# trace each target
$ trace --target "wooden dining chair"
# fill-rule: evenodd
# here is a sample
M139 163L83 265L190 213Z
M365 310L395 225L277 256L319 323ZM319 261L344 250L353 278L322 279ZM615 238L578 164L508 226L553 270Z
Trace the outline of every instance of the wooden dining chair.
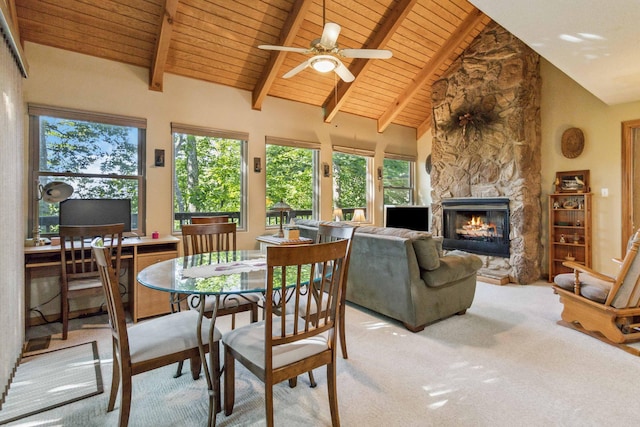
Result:
M182 226L183 250L185 256L211 252L236 251L236 223L222 223L186 224ZM240 296L232 295L219 299L216 316L231 315L231 328L235 329L236 319L236 314L242 312L250 312L250 322L258 322L258 303L263 295L253 294L247 294ZM210 318L213 314L216 297L204 297L204 314ZM188 295L185 299L190 309L197 309L202 300L202 295ZM172 294L171 301L172 312L180 311L183 298L177 297ZM181 375L182 363L180 363L176 373L176 377Z
M113 252L112 266L115 272L120 272L122 239L124 224L111 224L107 225L85 226L59 226L61 265L61 304L62 326L62 339L66 340L68 336L68 331L70 308L70 301L76 298L102 295L102 287L98 270L91 251L91 240L96 237L100 237L104 240L115 244Z
M101 238L96 238L91 244L106 299L112 337L113 355L113 369L111 389L107 411L113 411L119 389L121 398L119 420L119 427L127 427L132 400L132 376L190 358L191 373L194 380L199 377L201 368L201 358L197 336L198 312L191 310L170 314L139 322L127 329L125 314L115 271L109 261L112 257L113 248L105 245ZM213 384L216 412L220 409L220 371L219 348L220 332L216 329L213 334L213 343L210 354L213 373ZM209 333L210 319L203 318L201 336L203 347L203 354L209 352Z
M182 226L183 248L185 256L211 252L228 251L236 251L236 223L225 223L193 224ZM217 310L217 316L232 315L232 328L235 328L235 315L240 312L250 311L250 321L255 323L258 319L258 302L261 296L252 294L241 297L231 297L221 299ZM212 316L215 298L209 297L205 299L205 315ZM188 300L190 308L197 308L200 298L199 296L189 296Z
M235 396L235 360L239 362L265 383L265 402L267 426L274 426L273 401L273 385L286 380L290 380L310 370L326 365L327 375L328 395L333 426L339 426L339 419L336 380L336 324L339 303L345 284L344 268L348 247L347 239L333 242L299 246L272 246L267 248L267 274L265 312L265 320L247 325L225 333L222 338L224 350L224 400L225 414L230 415L233 411ZM325 315L314 318L302 317L298 309L287 310L287 298L298 302L308 289L315 290L314 286L307 285L318 280L317 298L320 304L326 304ZM274 292L279 289L281 283L286 283L286 297L278 298ZM309 297L308 306L313 301Z

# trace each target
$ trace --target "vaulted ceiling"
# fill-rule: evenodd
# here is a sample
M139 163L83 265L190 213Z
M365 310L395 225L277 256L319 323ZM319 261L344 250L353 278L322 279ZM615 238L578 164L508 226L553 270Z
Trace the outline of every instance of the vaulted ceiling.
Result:
M260 110L266 95L323 107L325 121L330 122L338 111L375 119L381 133L392 123L415 128L418 138L431 127L431 83L438 78L491 20L466 0L327 0L324 9L322 0L12 0L15 4L19 33L22 40L148 68L150 90L163 91L164 74L168 73L233 87L252 92L252 108ZM282 45L306 48L322 34L324 22L337 22L342 28L338 41L341 48L378 48L392 50L392 59L341 59L355 77L352 83L344 83L332 73L321 74L309 67L288 80L281 77L309 57L299 53L261 50L258 45Z

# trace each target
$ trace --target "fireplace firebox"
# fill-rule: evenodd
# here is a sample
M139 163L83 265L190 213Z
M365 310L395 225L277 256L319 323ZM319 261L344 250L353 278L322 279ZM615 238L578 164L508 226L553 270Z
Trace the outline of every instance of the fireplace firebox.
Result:
M477 254L504 257L509 257L510 253L509 230L509 200L505 198L452 198L442 200L443 216L443 248L449 250L457 249Z

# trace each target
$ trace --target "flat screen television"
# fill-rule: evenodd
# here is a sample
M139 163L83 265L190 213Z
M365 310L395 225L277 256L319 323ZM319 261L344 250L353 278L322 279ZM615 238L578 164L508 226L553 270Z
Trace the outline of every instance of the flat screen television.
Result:
M131 199L69 199L60 203L59 224L67 226L84 225L96 225L124 223L124 232L131 232Z
M429 206L405 206L385 205L385 227L404 228L419 231L429 231L430 227Z

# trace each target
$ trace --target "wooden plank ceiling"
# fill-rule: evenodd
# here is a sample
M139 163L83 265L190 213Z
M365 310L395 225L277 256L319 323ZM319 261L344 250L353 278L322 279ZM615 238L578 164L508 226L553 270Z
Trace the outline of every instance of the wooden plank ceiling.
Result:
M310 42L321 35L323 27L323 0L15 0L19 31L22 40L149 68L149 89L162 91L163 75L169 73L250 91L253 95L253 108L260 109L266 95L324 107L325 121L330 122L338 111L375 119L381 133L392 123L415 128L418 138L430 129L431 121L431 83L438 78L489 22L489 18L477 10L466 0L325 0L325 22L336 22L343 28L337 41L342 48L383 48L393 51L393 58L385 60L341 59L357 79L351 83L344 83L333 73L322 74L308 68L291 78L283 80L282 75L306 59L304 54L260 50L257 46L263 44L309 47Z

